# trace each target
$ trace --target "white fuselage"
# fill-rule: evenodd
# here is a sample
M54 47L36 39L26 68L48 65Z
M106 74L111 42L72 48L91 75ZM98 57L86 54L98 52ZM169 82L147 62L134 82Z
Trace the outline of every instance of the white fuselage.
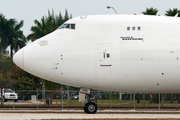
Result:
M150 16L122 15L93 15L89 16L78 17L67 21L66 24L75 24L75 29L58 29L51 33L22 48L14 57L14 62L21 68L30 73L45 79L59 83L77 87L91 88L91 89L111 91L141 93L180 93L180 19L173 17Z

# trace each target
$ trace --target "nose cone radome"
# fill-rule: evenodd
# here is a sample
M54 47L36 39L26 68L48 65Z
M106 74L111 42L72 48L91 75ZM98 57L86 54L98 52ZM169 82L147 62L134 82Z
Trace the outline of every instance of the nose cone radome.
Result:
M13 57L13 61L16 65L22 69L24 69L24 49L22 49L18 51Z

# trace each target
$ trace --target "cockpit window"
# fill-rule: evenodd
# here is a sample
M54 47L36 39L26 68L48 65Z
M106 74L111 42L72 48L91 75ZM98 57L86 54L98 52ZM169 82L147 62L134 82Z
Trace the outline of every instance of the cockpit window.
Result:
M66 24L68 25L64 28L66 28L70 29L70 24Z
M70 29L75 29L75 24L63 24L57 29L65 29L63 28Z
M75 24L71 24L71 29L75 29Z
M63 24L57 29L61 29L64 28L67 24Z

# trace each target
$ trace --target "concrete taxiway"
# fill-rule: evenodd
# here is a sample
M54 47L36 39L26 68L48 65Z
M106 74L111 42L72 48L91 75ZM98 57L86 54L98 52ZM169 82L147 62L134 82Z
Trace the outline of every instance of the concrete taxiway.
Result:
M115 119L120 118L118 119L125 118L129 118L134 119L134 118L138 119L145 118L151 119L155 118L164 119L180 119L180 111L178 110L165 110L161 111L153 110L152 111L146 110L107 110L97 110L99 111L95 114L86 114L82 111L84 110L2 110L1 108L0 113L0 120L24 120L24 119L28 120L35 119L39 120L43 119L108 119Z
M75 114L59 113L61 114L53 113L20 113L22 114L16 113L0 113L0 119L3 120L24 120L24 119L28 120L35 119L39 120L44 119L99 119L97 118L101 119L106 118L110 119L123 118L154 118L168 118L168 119L172 118L176 118L180 119L180 114L84 114Z

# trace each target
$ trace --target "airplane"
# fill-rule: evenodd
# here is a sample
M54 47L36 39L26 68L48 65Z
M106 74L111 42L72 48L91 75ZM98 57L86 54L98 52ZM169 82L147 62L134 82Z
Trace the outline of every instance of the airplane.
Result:
M87 102L84 106L85 113L93 114L97 112L97 104L92 101L90 94L92 89L95 90L114 91L118 92L141 93L180 93L180 18L176 17L140 15L117 15L92 15L76 17L65 22L57 29L51 33L35 41L18 51L13 58L14 63L22 69L34 75L47 80L63 84L80 88L80 94L79 101L83 102L85 94L88 94Z

